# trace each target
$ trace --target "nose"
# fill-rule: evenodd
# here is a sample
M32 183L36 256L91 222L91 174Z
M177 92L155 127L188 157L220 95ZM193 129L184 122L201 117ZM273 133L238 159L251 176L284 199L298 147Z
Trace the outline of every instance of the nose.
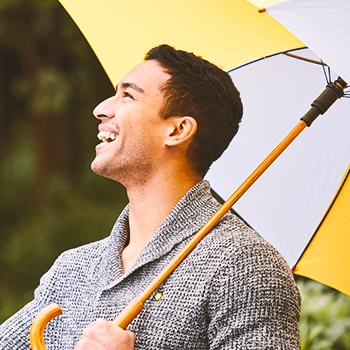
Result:
M114 96L111 97L103 101L98 105L97 105L93 111L93 115L98 119L102 120L104 118L108 118L110 119L114 117L114 110L112 107L112 103Z

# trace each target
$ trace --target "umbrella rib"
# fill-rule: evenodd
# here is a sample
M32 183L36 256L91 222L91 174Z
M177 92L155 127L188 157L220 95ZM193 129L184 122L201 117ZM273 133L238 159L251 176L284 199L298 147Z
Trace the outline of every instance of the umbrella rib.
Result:
M322 67L324 74L324 75L326 79L328 85L331 81L331 70L329 66L327 66L328 70L328 76L326 70L326 66L322 66ZM322 60L321 61L322 63Z
M328 65L322 61L319 61L308 58L301 56L296 55L291 53L287 51L281 53L283 54L290 57L305 61L311 63L320 65L329 67L328 66Z

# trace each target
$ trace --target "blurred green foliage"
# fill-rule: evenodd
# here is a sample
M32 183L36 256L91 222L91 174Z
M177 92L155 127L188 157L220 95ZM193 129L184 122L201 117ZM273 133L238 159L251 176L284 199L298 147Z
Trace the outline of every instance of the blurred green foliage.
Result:
M91 172L90 163L94 157L98 122L92 115L92 110L100 101L114 94L114 90L93 52L78 29L57 0L0 0L0 160L1 164L0 181L0 323L32 299L34 288L38 285L40 276L47 270L62 251L108 236L115 220L127 201L124 188L120 185L98 177Z
M341 350L350 349L350 297L336 291L319 283L298 277L297 282L302 298L302 308L300 324L300 328L302 344L301 350Z
M92 110L100 101L113 94L114 90L95 56L80 32L57 0L0 0L0 164L0 323L32 299L34 289L38 284L40 276L47 270L62 251L108 236L115 220L127 201L123 187L106 179L99 178L90 171L90 163L94 156L97 130L97 123L92 116ZM303 297L301 325L302 349L350 349L350 298L317 283L297 277L297 281Z

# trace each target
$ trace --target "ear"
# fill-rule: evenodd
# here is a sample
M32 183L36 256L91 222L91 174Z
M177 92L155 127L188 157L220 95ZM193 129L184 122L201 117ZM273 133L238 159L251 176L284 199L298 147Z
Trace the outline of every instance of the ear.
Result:
M166 137L164 141L167 146L174 146L178 145L183 144L192 139L197 129L197 123L195 119L191 117L187 116L181 117L172 117L168 118L169 125L167 131Z

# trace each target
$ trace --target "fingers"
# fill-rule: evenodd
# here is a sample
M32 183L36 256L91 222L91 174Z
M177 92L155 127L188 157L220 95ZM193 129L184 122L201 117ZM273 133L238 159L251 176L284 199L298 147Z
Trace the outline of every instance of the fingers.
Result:
M99 319L92 323L83 331L83 335L81 339L76 346L75 350L133 350L135 342L135 337L133 333L128 330L124 330L108 321L101 319Z

